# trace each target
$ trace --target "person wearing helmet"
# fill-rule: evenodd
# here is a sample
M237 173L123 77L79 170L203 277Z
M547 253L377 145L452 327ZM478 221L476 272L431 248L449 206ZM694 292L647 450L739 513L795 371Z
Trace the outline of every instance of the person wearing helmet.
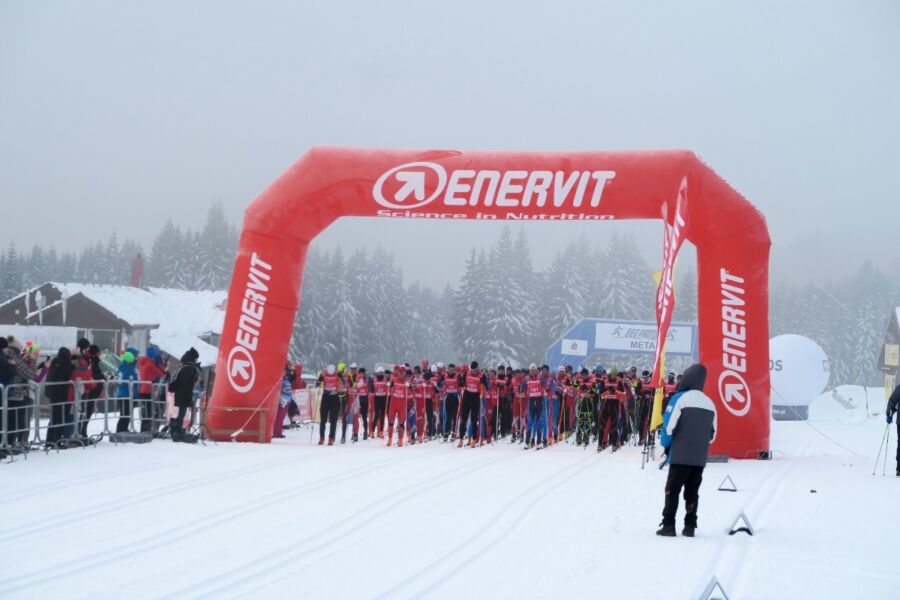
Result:
M119 417L116 427L116 432L119 433L127 432L130 426L133 407L133 401L137 396L137 386L128 384L139 379L135 363L135 355L129 351L125 351L120 356L120 363L117 371L116 378L120 382L117 387L116 395L119 399Z
M480 435L480 425L482 415L481 404L482 393L486 390L487 382L483 373L479 370L477 361L472 361L464 379L464 388L460 411L458 447L462 447L468 424L471 420L472 430L469 446L474 448Z
M369 398L372 384L366 373L366 368L359 367L355 369L356 373L355 377L351 384L351 393L354 399L352 419L352 435L351 439L355 444L359 439L359 432L360 420L362 424L363 436L364 441L368 438ZM355 370L351 365L351 373Z
M334 364L329 364L319 378L319 384L323 390L320 415L320 436L319 445L324 445L325 439L326 425L330 425L328 441L329 446L334 445L337 427L337 422L340 411L340 391L344 384L343 379Z
M408 412L408 403L411 397L409 385L406 379L412 375L412 371L405 371L401 368L396 370L391 387L391 394L387 417L388 421L387 430L387 438L386 445L391 447L395 422L397 422L398 436L398 446L402 447L404 440L406 419Z
M426 395L429 385L425 378L424 374L417 370L412 381L410 382L411 394L413 401L413 406L410 414L411 420L411 425L408 429L408 440L411 444L424 442L425 436L427 417ZM425 372L430 378L430 370Z
M663 413L666 409L670 400L675 393L677 388L677 382L675 372L669 372L666 380L663 385L664 400L663 405Z
M552 444L554 439L558 440L564 431L563 416L566 398L566 396L570 388L570 365L561 366L558 369L555 381L556 391L553 396L552 407L552 413L554 416L550 429L550 439Z
M350 392L355 383L356 367L355 362L349 372L347 366L343 363L338 364L338 372L341 378L338 395L339 396L341 429L341 444L345 444L347 429L353 419L355 395L352 399Z
M460 377L457 373L455 365L451 362L447 367L447 371L441 383L441 391L443 398L443 409L442 413L443 433L443 441L446 442L453 436L455 436L455 424L457 423L459 407Z
M386 376L384 368L380 366L376 368L374 381L372 386L373 404L372 418L369 435L375 437L384 438L384 424L387 407L387 400L389 392L389 382Z
M423 373L422 383L424 384L425 410L425 435L430 439L434 439L437 433L436 426L436 413L435 400L437 393L433 372L429 369Z
M522 443L525 437L527 408L527 393L523 386L525 375L521 369L518 369L514 372L510 386L512 395L511 416L511 443Z
M527 403L526 423L527 427L525 438L525 449L534 448L538 434L537 432L544 409L543 398L543 384L536 365L532 363L527 374L520 385L520 390L525 394Z
M556 391L556 382L551 373L548 365L544 364L541 368L541 378L543 389L543 395L544 407L540 423L538 427L539 437L538 443L545 447L554 443L553 428L557 411L554 411L551 399L555 397Z

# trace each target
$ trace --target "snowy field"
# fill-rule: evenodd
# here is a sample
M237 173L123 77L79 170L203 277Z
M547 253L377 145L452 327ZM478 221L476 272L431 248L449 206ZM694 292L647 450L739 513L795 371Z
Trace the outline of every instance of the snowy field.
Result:
M773 461L736 461L708 466L701 491L698 537L667 539L653 535L660 519L665 473L650 465L642 471L639 448L629 447L612 456L563 444L537 453L504 443L472 451L434 442L419 446L386 448L373 441L333 448L310 446L308 432L295 432L269 446L247 444L185 445L159 441L143 445L68 450L1 465L0 598L482 598L693 598L715 573L732 599L897 598L900 579L896 558L900 478L894 477L894 426L886 477L872 475L874 458L886 427L882 415L865 416L865 408L847 408L828 393L811 406L812 422L773 422ZM756 536L726 534L739 511L745 510L757 531ZM727 474L737 483L736 494L715 489ZM872 412L884 411L883 391L872 391ZM840 388L841 399L853 396L852 388Z

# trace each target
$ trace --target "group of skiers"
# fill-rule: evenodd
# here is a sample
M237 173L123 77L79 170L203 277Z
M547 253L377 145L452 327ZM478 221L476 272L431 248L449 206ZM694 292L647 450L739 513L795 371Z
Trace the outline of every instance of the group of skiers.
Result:
M352 443L372 437L385 438L388 446L393 444L395 431L398 446L436 440L474 447L507 437L526 448L543 448L574 435L575 444L585 446L596 442L598 452L608 447L614 451L632 440L641 445L648 441L651 409L655 390L650 383L650 371L639 374L634 366L625 371L597 366L591 371L584 367L560 366L554 374L547 365L518 369L502 366L484 371L475 360L468 365L431 364L424 359L419 366L395 365L391 371L376 367L373 377L356 364L328 365L317 379L322 391L320 409L320 445L335 443L338 421L341 425L341 443L346 443L348 426ZM666 399L675 393L677 382L675 373L669 373L665 386Z

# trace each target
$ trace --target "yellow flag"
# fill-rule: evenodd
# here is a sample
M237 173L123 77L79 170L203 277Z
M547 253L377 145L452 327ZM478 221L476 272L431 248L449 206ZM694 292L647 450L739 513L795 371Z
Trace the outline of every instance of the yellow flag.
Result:
M663 387L658 387L655 393L651 416L650 429L654 430L661 426L663 422L663 411L664 391ZM658 287L660 283L662 275L662 271L652 272L653 279ZM665 345L664 343L660 363L660 367L663 373L665 372ZM674 302L674 293L673 300Z
M656 390L653 402L650 429L654 430L661 426L663 422L662 408L664 399L664 391L662 387L656 388Z

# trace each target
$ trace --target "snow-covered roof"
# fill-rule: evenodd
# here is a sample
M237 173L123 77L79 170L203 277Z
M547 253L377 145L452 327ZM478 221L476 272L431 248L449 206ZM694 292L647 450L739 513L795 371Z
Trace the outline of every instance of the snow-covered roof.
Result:
M217 348L199 338L211 333L220 334L223 326L227 291L190 291L162 288L140 288L125 286L61 283L53 282L53 286L69 297L80 294L101 306L123 321L133 326L141 325L156 326L150 330L150 343L157 346L166 353L179 357L191 346L198 350L202 364L214 364L217 356Z

